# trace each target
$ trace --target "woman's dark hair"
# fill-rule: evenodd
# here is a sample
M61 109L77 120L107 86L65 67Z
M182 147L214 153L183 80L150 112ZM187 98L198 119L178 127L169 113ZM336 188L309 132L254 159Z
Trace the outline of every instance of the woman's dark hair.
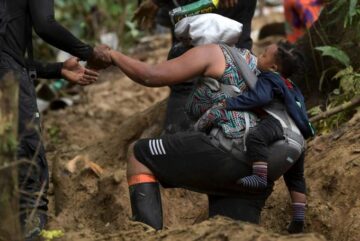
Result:
M282 75L283 77L288 78L296 73L299 73L303 71L303 56L301 52L297 50L296 49L294 45L288 42L282 41L281 41L277 43L278 49L277 54L276 52L275 60L280 67L279 66L279 71Z

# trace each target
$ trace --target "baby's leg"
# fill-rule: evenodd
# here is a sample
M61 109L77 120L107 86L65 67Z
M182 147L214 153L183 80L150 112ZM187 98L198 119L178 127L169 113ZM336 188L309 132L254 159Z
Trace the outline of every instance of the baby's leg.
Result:
M258 125L250 129L249 133L246 139L247 153L249 157L253 164L253 175L242 178L237 182L245 188L251 190L264 190L267 186L267 168L269 156L269 145L276 141L284 138L283 129L279 121L270 115L268 115L260 121Z

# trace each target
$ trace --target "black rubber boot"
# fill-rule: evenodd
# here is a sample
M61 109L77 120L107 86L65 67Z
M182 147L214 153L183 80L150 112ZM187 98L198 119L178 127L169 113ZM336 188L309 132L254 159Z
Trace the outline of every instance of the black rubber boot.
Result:
M130 199L131 203L133 220L141 222L146 224L152 227L157 230L162 229L163 225L162 207L161 200L161 196L160 194L159 183L144 183L133 185L129 187Z

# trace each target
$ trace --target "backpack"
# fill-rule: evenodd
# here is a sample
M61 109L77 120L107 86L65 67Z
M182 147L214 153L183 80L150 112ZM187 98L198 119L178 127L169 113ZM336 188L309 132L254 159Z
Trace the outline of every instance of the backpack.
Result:
M304 98L300 90L296 85L292 83L292 88L286 90L285 94L288 101L285 101L285 105L287 110L295 123L300 130L305 139L315 136L315 130L308 118L306 111L305 103ZM249 69L243 58L238 55L235 48L230 47L224 44L224 46L233 59L239 71L242 73L243 77L250 89L254 89L257 82L257 78L253 72ZM296 107L295 111L292 107Z

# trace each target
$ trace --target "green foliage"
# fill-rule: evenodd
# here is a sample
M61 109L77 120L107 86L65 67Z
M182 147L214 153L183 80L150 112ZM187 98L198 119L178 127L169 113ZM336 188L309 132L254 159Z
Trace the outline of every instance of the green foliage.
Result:
M60 128L57 126L51 126L47 131L51 142L55 144L57 144L59 142L60 138Z
M94 45L100 42L100 34L114 31L119 38L119 42L122 48L125 49L133 43L135 39L139 37L140 33L131 21L132 16L137 6L137 1L113 0L89 0L85 1L81 0L55 0L55 18L59 23L69 29L71 33L83 41L92 45ZM50 47L40 39L36 38L34 47L36 55L41 59L54 59L56 52L54 48Z
M2 141L0 143L0 152L4 153L6 155L12 155L15 153L17 146L17 139L15 134L14 133L13 128L13 124L11 123L5 123L1 128L1 136L0 136Z
M343 19L345 28L353 25L354 24L358 24L360 20L360 0L331 0L330 3L334 6L332 10L331 9L330 14L334 14L334 12L337 16L335 20L334 18L334 22L339 21Z
M326 107L326 111L335 107L342 104L346 103L354 97L360 95L360 73L355 71L352 66L348 66L348 67L339 71L333 78L334 79L339 80L339 88L332 91L329 95L328 103ZM335 128L339 127L341 124L346 122L353 114L354 110L346 110L321 121L315 125L318 132L326 133ZM310 109L308 113L312 116L314 116L322 112L320 106L317 106Z
M60 238L64 236L64 232L60 230L42 230L40 234L45 240L46 241L51 241L55 239Z
M322 56L328 56L338 61L346 67L350 65L350 59L348 55L343 51L335 47L331 46L318 46L320 47L316 47L315 49L322 52Z
M338 72L333 78L334 79L339 79L340 81L340 88L343 93L351 97L355 96L360 94L360 73L354 71L353 67L351 66L350 66Z
M350 64L350 59L348 55L342 50L338 48L331 46L318 46L320 47L316 47L315 49L321 52L322 56L327 56L337 61L346 67L348 67ZM322 72L319 83L319 90L322 90L322 85L323 87L324 80L329 71L331 71L335 68L333 67L329 67Z

